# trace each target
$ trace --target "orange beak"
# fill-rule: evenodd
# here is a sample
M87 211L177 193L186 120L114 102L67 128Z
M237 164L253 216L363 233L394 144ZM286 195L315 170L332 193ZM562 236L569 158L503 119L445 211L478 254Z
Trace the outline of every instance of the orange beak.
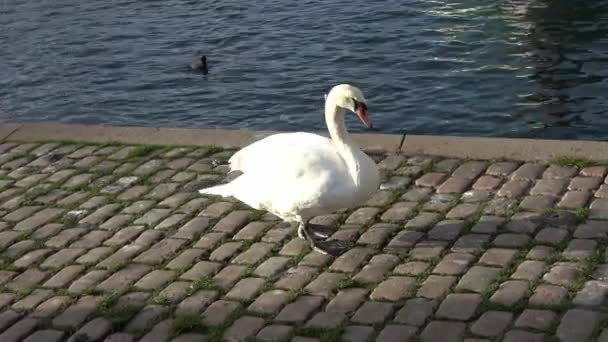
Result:
M365 104L361 104L355 109L355 113L366 127L371 128L372 128L372 124L368 116L367 106Z

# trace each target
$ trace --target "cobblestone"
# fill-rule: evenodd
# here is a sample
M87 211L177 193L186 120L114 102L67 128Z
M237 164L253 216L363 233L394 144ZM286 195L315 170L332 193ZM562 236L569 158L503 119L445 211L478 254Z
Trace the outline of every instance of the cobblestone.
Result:
M233 152L187 147L153 149L143 155L136 146L0 143L0 254L4 260L0 278L0 332L13 334L25 342L76 340L85 334L97 341L188 341L209 338L201 332L185 330L176 336L171 331L191 314L200 315L199 323L213 327L214 335L230 341L290 339L297 341L317 341L327 337L305 337L307 329L332 334L342 328L344 341L399 341L411 338L423 341L469 340L538 341L553 335L562 340L584 340L601 336L602 312L608 292L608 272L603 259L592 271L582 266L603 248L608 235L608 188L605 183L606 166L582 168L535 163L470 161L379 153L384 178L380 189L363 207L314 218L313 223L340 228L332 237L357 244L337 259L311 250L308 243L296 237L296 224L283 223L271 214L254 211L233 200L199 196L197 189L231 179L224 158ZM98 313L118 309L128 304L140 311L118 327ZM514 313L500 310L516 306ZM56 190L49 183L61 184Z

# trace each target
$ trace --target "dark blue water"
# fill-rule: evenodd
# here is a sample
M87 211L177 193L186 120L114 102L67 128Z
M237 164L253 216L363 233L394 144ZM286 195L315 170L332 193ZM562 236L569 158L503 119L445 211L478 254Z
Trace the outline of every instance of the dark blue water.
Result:
M485 0L398 1L336 0L331 1L159 0L154 1L0 0L0 118L21 121L51 120L69 123L94 123L164 127L241 128L288 130L324 130L322 115L323 94L335 83L351 82L367 92L372 120L383 132L608 140L608 1L534 0L489 1ZM205 77L189 70L190 59L199 50L210 59L210 74ZM352 117L349 124L353 131L363 129Z

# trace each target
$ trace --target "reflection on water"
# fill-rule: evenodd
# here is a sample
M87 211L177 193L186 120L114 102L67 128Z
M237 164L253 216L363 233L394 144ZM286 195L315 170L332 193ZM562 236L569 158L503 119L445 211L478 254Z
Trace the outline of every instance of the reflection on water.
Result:
M521 56L531 64L532 71L528 78L532 83L532 92L521 96L523 102L517 103L524 109L516 112L517 117L529 120L533 125L532 136L546 137L548 131L554 138L576 138L576 131L563 128L584 126L586 121L593 121L593 116L602 116L607 113L606 102L606 94L599 94L594 91L594 84L604 82L606 75L605 70L608 59L605 48L608 35L608 25L605 20L608 9L608 4L602 1L585 2L549 1L535 0L537 1L505 1L502 6L503 15L505 20L511 28L511 39L521 43ZM602 39L604 43L604 50L597 51L594 49Z
M499 1L465 0L422 0L373 2L363 0L305 1L289 2L274 0L260 2L233 0L198 2L190 0L147 1L115 0L108 2L0 0L0 118L123 125L273 129L278 130L324 130L322 98L332 84L351 81L365 90L370 101L370 115L382 132L554 138L608 139L608 0L590 1L542 0L507 0ZM211 73L204 78L188 69L189 62L197 50L209 56ZM353 116L347 119L352 131L363 130Z

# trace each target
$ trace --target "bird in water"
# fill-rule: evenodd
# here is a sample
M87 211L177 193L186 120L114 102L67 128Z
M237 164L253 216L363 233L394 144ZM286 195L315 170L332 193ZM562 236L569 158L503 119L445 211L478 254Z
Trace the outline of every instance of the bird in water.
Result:
M204 55L200 56L198 56L194 57L190 67L194 70L199 71L206 75L208 74L208 68L207 57Z

